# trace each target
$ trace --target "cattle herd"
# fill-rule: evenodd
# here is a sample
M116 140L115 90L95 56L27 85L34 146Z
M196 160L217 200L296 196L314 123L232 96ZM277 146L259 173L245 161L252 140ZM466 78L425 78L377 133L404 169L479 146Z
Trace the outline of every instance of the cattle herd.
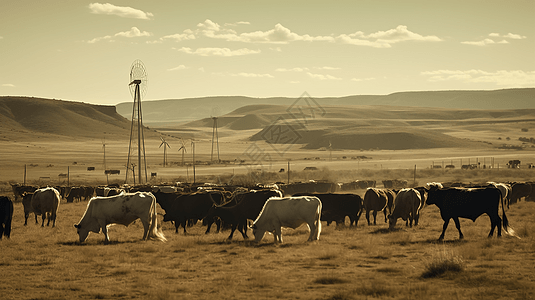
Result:
M144 186L130 187L126 186L86 187L36 187L12 184L15 201L22 200L26 225L30 213L34 214L36 224L38 214L42 217L41 227L48 219L47 226L55 226L59 205L63 197L67 203L88 200L88 205L78 224L74 225L79 237L79 242L83 243L91 232L104 234L105 242L109 242L107 226L111 224L121 224L127 226L139 218L144 228L143 239L167 241L162 231L158 226L157 204L165 211L162 221L174 223L176 234L181 226L186 234L187 228L201 220L208 234L215 223L218 232L223 228L230 229L229 241L237 229L244 239L248 239L247 230L252 229L255 242L260 242L267 231L273 234L275 243L282 242L281 227L296 228L304 224L308 226L310 233L308 241L319 240L322 220L328 225L333 222L342 227L348 216L350 227L357 227L361 214L365 212L367 224L371 226L370 211L373 217L373 225L377 224L377 214L382 212L390 230L394 230L400 217L410 227L418 225L420 210L426 205L436 205L444 222L439 240L443 239L450 220L453 219L461 240L463 236L458 218L466 218L474 221L483 214L487 214L491 221L490 238L497 227L497 235L501 236L502 228L508 233L514 235L514 231L510 228L505 209L522 198L529 202L535 200L535 183L517 183L509 184L489 182L478 186L463 187L457 184L429 183L422 187L394 189L390 188L376 188L373 180L350 185L364 191L364 197L350 192L341 185L314 182L297 184L260 186L250 188L208 185L190 186ZM13 200L3 195L0 199L0 238L11 236L11 222L14 211Z

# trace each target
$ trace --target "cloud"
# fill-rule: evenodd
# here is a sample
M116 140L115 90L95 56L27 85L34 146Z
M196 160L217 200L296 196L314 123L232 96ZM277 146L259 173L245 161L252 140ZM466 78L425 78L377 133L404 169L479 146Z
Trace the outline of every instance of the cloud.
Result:
M312 78L314 79L323 80L342 80L342 78L335 77L331 75L315 74L308 72L307 71L307 75Z
M116 33L115 36L127 37L128 38L137 37L150 36L153 34L146 31L141 31L136 27L132 27L130 31Z
M307 68L301 68L298 67L289 69L285 68L278 68L274 71L281 72L304 72L310 70Z
M235 50L232 50L228 48L197 48L194 52L191 48L185 47L176 50L184 53L202 56L220 56L224 57L239 56L253 54L257 54L261 52L260 50L252 50L247 48L243 48Z
M494 40L490 39L483 39L485 40L477 41L465 41L460 43L463 44L479 46L484 46L497 43Z
M429 76L428 81L434 82L453 81L461 81L469 83L493 83L499 86L518 87L531 87L535 86L535 71L530 71L514 70L510 71L506 70L501 70L493 72L471 69L473 70L440 70L421 72L421 75Z
M107 40L110 42L114 42L115 41L111 39L114 37L127 37L125 38L143 37L152 36L152 33L145 31L140 31L137 27L133 27L128 31L115 33L113 36L108 35L101 37L97 37L91 40L87 41L87 43L95 43L100 41Z
M172 68L166 70L170 71L174 71L188 69L186 68L189 68L184 65L179 65L179 66Z
M264 73L265 74L254 73L250 73L242 72L238 73L220 72L215 72L211 75L226 76L238 77L255 78L274 78L274 76L270 74Z
M231 26L246 25L250 25L250 22L242 21L237 21L239 22L229 23L225 23L224 26Z
M8 84L3 84L0 86L5 87L15 87L15 85L14 84L6 83Z
M314 69L325 70L338 70L342 69L338 67L333 67L326 66L322 67L314 67Z
M495 39L486 38L482 40L478 41L464 41L460 43L463 44L479 46L485 46L493 44L507 44L511 43L505 39L525 39L528 37L517 34L510 33L503 35L499 33L489 33L488 36ZM495 40L499 38L506 38L499 41Z
M336 41L341 43L362 46L367 46L379 48L388 48L392 47L392 44L408 41L413 41L436 42L443 41L438 37L433 35L425 36L410 31L406 25L398 25L396 28L385 31L380 31L366 35L361 30L351 34L341 34L336 37Z
M171 35L167 35L160 38L159 41L151 42L154 43L162 42L165 40L173 40L177 42L179 42L187 40L192 40L196 39L196 37L193 31L189 29L187 29L182 32L184 33L179 33Z
M129 7L116 6L112 4L108 3L103 4L99 3L92 3L88 6L91 11L91 13L96 14L114 15L125 18L132 18L150 20L153 16L153 14L149 12L144 12L140 10Z

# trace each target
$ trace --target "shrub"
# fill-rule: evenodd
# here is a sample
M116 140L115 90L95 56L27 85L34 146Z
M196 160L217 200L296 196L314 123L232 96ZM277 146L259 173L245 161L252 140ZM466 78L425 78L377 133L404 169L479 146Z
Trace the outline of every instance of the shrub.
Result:
M444 250L430 262L426 264L424 273L421 276L424 278L431 278L440 276L447 272L459 272L463 270L464 264L462 258L450 252L450 253Z

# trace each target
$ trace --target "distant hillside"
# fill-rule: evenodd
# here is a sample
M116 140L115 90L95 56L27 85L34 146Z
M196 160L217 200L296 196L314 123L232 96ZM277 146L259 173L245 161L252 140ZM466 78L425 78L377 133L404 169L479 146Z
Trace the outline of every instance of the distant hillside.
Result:
M494 110L517 109L535 109L535 88L527 88L525 89L508 89L488 91L434 91L412 92L401 92L388 95L359 95L343 97L314 98L314 105L324 106L341 105L345 106L362 105L375 105L442 108L453 109L490 109ZM209 97L163 100L144 101L142 110L145 124L158 127L172 125L183 122L197 120L214 116L221 116L229 113L241 107L249 105L291 105L297 102L299 98L286 98L282 97L268 98L255 98L239 96L222 96L220 97ZM117 104L117 112L129 120L132 113L132 102Z
M108 137L120 137L129 138L131 122L117 113L114 106L93 105L86 103L26 97L0 97L0 140L16 140L32 138L50 138L69 137L82 138L86 137L95 138L102 138L105 132Z

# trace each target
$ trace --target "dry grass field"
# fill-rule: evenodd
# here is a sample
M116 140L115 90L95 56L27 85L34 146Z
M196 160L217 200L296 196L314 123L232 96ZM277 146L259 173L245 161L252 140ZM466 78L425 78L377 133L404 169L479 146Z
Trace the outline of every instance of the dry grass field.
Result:
M189 235L174 234L174 226L168 223L161 224L169 242L141 241L142 227L139 221L129 227L115 226L110 229L111 244L104 245L102 234L91 234L85 244L80 245L73 224L78 223L86 208L87 202L69 203L61 202L55 228L42 228L32 222L25 227L22 203L16 202L11 239L0 240L0 299L259 299L276 298L301 299L534 299L535 292L535 202L520 202L505 212L519 238L508 236L487 238L491 220L484 214L476 222L460 219L465 239L460 242L453 221L448 229L445 242L437 242L443 223L435 206L424 207L418 227L408 228L401 224L390 233L381 216L377 226L368 226L363 215L357 228L338 228L324 224L319 242L307 243L307 228L283 231L284 244L274 245L272 237L267 235L259 246L243 240L238 233L232 242L226 241L229 232L204 234L205 228L199 225L188 229ZM193 182L191 145L188 139L185 166L181 166L180 139L196 138L196 182L243 183L287 181L290 162L290 181L327 180L334 182L348 182L359 179L376 180L379 188L382 180L393 179L407 180L410 185L421 185L431 181L460 181L466 183L532 181L534 169L525 169L526 163L535 163L535 147L519 141L519 137L533 135L534 110L512 110L507 112L433 109L431 117L424 108L405 113L409 108L367 106L359 110L356 106L343 108L331 107L324 119L309 120L308 129L300 132L303 140L293 144L269 144L263 139L250 139L278 116L277 107L261 107L243 114L238 110L221 120L220 137L221 163L211 163L211 125L206 120L159 129L171 146L168 152L168 166L162 165L163 155L158 132L151 131L146 136L148 171L157 175L150 183ZM67 185L123 183L130 123L106 107L88 108L84 105L52 101L36 110L36 99L17 111L16 100L0 102L0 194L12 196L9 184L15 182L39 185ZM106 169L121 169L121 175L104 176L103 143L106 143ZM390 148L383 140L398 137L399 132L403 133L399 149ZM522 169L508 169L505 164L512 159L522 160ZM494 167L461 171L461 164L475 164ZM32 118L44 109L55 114L38 119ZM455 164L455 169L447 170L442 167L448 164ZM352 191L363 196L364 190ZM303 171L308 166L318 170ZM503 143L514 147L500 148ZM331 140L332 151L326 148Z
M78 244L76 230L72 225L79 221L86 207L86 202L70 203L61 202L56 228L42 227L31 222L25 227L22 204L16 202L11 239L0 241L0 266L3 276L0 286L1 299L128 299L132 298L153 299L320 299L532 299L535 295L535 202L522 202L512 206L506 213L519 238L509 236L486 238L491 224L486 214L475 221L460 219L465 239L459 242L455 226L451 223L444 242L436 242L443 225L436 206L424 207L418 227L409 228L399 223L395 231L389 232L381 214L377 226L368 226L363 215L357 228L328 226L324 223L320 241L307 243L307 227L283 231L284 244L274 245L272 236L267 234L259 245L244 240L238 234L231 243L225 240L229 232L204 234L205 228L199 225L191 227L187 236L175 233L170 223L161 225L169 242L141 241L143 229L139 221L129 227L115 226L110 229L111 244L104 244L102 234L91 234L85 244ZM354 193L363 194L363 189Z

